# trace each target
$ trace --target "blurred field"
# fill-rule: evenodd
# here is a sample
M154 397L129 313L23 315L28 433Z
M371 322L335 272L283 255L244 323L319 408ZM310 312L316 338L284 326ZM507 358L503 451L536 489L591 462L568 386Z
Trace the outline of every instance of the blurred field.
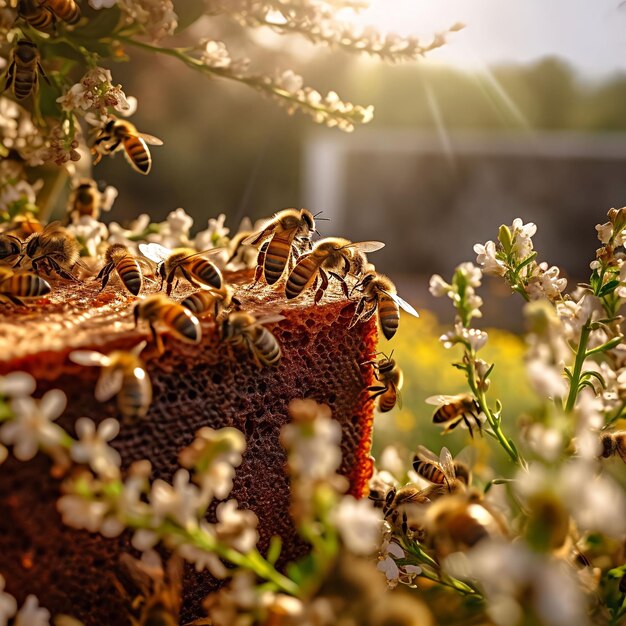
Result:
M457 432L442 437L440 428L431 423L434 407L425 403L425 399L432 395L441 394L451 395L468 390L462 373L450 364L460 359L461 347L446 350L439 341L438 337L449 329L428 311L421 311L419 320L403 314L398 335L390 342L382 341L379 348L387 354L394 349L394 357L404 371L405 378L402 393L402 407L386 414L377 414L375 421L374 457L388 444L401 442L408 458L418 443L438 452L444 444L455 454L471 441L468 431L459 428ZM495 362L496 366L492 374L492 385L488 394L492 405L498 397L503 402L505 431L514 433L518 416L537 409L537 401L530 391L524 367L524 342L519 336L509 332L488 328L489 339L480 356L489 363ZM479 457L486 455L497 448L486 441L478 442ZM507 462L498 450L492 462L506 466Z

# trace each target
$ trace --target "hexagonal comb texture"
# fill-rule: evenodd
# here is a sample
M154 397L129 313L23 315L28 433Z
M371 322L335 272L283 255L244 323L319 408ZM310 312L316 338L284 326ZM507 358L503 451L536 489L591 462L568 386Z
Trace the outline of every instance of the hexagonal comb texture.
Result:
M373 407L364 388L371 383L371 368L358 367L375 352L376 330L374 321L348 329L354 306L334 290L316 307L309 295L288 304L274 290L262 286L250 291L244 285L249 276L241 276L237 297L258 315L280 312L286 319L270 327L281 345L284 354L278 367L258 370L244 354L230 355L218 341L214 323L203 322L203 342L196 347L165 338L165 355L149 357L146 364L154 387L154 401L145 420L124 424L114 445L121 453L124 465L147 457L153 464L153 478L171 479L180 449L190 444L198 428L232 426L244 432L248 446L237 472L233 494L242 508L250 508L258 515L262 551L274 533L283 537L285 559L303 554L307 548L297 539L288 513L290 488L284 470L286 458L278 440L281 426L288 421L287 406L291 399L308 397L329 405L343 429L341 472L350 479L351 493L361 496L372 470L369 454ZM31 462L21 463L11 458L0 468L0 571L7 580L7 589L21 601L31 592L54 614L61 611L77 617L90 626L127 624L126 608L113 583L119 573L118 556L128 548L128 534L112 540L63 526L55 507L59 485L49 474L49 461L41 455ZM85 415L98 420L117 415L115 401L99 405L92 396L99 368L82 368L69 362L66 355L77 347L98 349L103 352L132 346L144 337L146 329L134 330L130 314L132 299L113 289L97 294L97 287L88 283L80 286L58 284L52 295L27 311L15 309L0 321L0 342L3 346L0 374L19 370L31 372L38 382L37 395L51 388L62 388L68 396L68 410L59 422L71 431L76 418ZM198 576L188 566L185 576L185 598L181 624L200 616L200 600L219 583L206 573ZM177 298L189 293L181 289Z

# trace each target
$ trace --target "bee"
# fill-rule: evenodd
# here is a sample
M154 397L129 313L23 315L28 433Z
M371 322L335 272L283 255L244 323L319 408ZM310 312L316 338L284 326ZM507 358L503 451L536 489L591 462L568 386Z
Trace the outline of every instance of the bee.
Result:
M443 447L439 457L423 446L419 446L413 460L413 468L418 475L433 484L436 488L440 488L450 493L462 490L468 486L471 479L471 472L468 466L464 463L460 461L455 461L447 448ZM432 493L438 492L435 488Z
M370 399L373 400L378 399L378 408L380 412L386 412L390 411L395 407L396 403L401 407L401 398L400 393L403 383L403 372L392 357L393 353L388 357L383 354L383 357L377 361L373 360L365 362L363 365L372 365L374 369L374 375L377 381L382 384L369 386L367 390L371 392Z
M455 552L466 551L485 539L503 537L507 535L506 527L499 515L474 495L464 494L442 496L426 509L423 519L423 526L425 534L425 544L432 548L439 561Z
M31 95L37 95L39 87L39 73L49 84L50 82L45 73L41 64L41 57L38 48L33 42L26 40L19 40L11 51L10 56L10 62L7 72L4 90L11 88L14 95L17 100L22 100Z
M426 491L414 484L410 483L400 488L391 487L384 496L379 492L370 493L370 498L376 505L382 502L384 519L393 526L401 529L404 534L414 533L420 536L422 531L421 517L420 513L423 506L429 504L431 500Z
M134 559L129 554L123 554L120 558L120 562L129 575L134 585L141 594L132 602L131 607L138 610L138 615L130 617L132 626L179 626L180 620L183 567L181 558L175 555L170 558L164 571L161 559L154 550L143 554L141 560ZM116 584L124 596L129 597L126 591L116 580Z
M0 233L0 262L4 261L9 262L13 260L20 255L22 248L22 241L17 237L11 234L5 233Z
M185 342L197 344L201 341L202 335L200 324L197 318L186 308L177 303L170 300L163 294L152 294L137 303L133 310L136 327L140 320L145 320L148 324L159 353L163 353L163 345L161 337L156 330L155 325L159 323L166 327L174 337Z
M33 269L36 273L40 264L47 274L54 270L60 277L77 282L77 278L68 271L79 263L80 245L74 236L64 228L60 226L59 222L51 222L40 232L34 233L28 237L25 243L25 251L23 255L27 256L30 260Z
M101 291L105 288L114 269L115 270L124 286L132 295L137 296L141 290L143 285L143 275L138 261L128 249L123 244L116 244L109 247L106 252L105 259L105 264L98 274L97 279L102 281Z
M161 277L161 289L164 281L167 285L166 292L169 296L174 286L174 280L179 273L196 288L221 290L223 282L222 275L216 265L202 255L209 255L222 251L218 248L198 252L190 248L178 248L171 250L157 243L139 244L140 251L149 259L158 263L158 272Z
M274 335L262 324L278 322L286 318L280 315L257 318L252 314L244 312L232 312L223 320L221 328L221 339L232 345L247 350L256 366L260 369L264 366L273 366L278 364L282 354L280 346Z
M262 252L259 256L259 262L255 277L255 281L259 279L262 273L268 285L273 285L279 280L293 256L297 251L298 244L310 244L310 238L315 229L315 216L306 209L286 209L277 213L257 232L244 239L242 244L256 246L269 240L268 245L262 247Z
M75 0L40 0L39 2L40 6L49 10L58 18L70 24L74 24L79 21L81 14L80 8Z
M117 404L122 415L127 419L142 418L147 414L152 398L152 387L149 377L139 356L148 343L143 340L130 351L113 351L108 356L95 351L73 351L68 357L75 363L85 366L99 366L103 368L95 389L95 397L100 402L104 402L117 394Z
M81 179L79 183L73 190L68 201L67 214L71 222L76 222L81 216L88 216L98 220L100 216L102 201L102 195L95 181L91 179Z
M626 463L626 431L620 431L611 433L607 432L601 435L601 443L602 447L601 458L607 458L617 455Z
M56 25L56 17L49 7L45 6L38 0L19 0L18 7L18 15L34 28L43 32L50 27L54 28Z
M156 145L162 145L163 141L153 136L139 132L129 121L111 118L97 134L92 150L94 158L93 165L98 164L103 156L112 154L119 150L123 149L125 158L134 170L142 174L146 175L150 172L152 164L152 158L147 144Z
M462 424L467 427L471 436L473 437L473 428L477 427L480 433L485 417L476 401L470 394L459 394L461 395L451 396L442 395L432 396L426 399L427 403L438 407L433 414L433 423L445 426L443 433L448 433L460 424Z
M51 292L51 285L37 274L32 272L14 272L7 268L0 268L0 298L6 299L19 306L25 306L23 299L37 298L46 295Z
M384 243L375 241L358 242L354 243L342 238L329 238L318 240L310 252L306 253L299 257L287 280L285 291L287 299L292 299L298 296L313 283L317 284L318 274L321 280L321 284L315 295L315 303L318 303L329 284L329 276L333 277L339 281L346 296L349 297L347 286L344 279L351 270L357 273L365 266L366 261L364 253L376 251L384 247Z
M377 311L379 324L386 339L390 340L396 333L400 318L400 308L416 317L420 317L417 311L397 294L395 285L389 278L374 271L369 271L354 288L361 291L362 295L355 309L354 315L350 325L351 328L360 321L366 323Z
M240 305L239 301L234 295L234 290L230 285L224 284L220 290L203 290L192 293L181 301L181 305L189 310L196 315L201 315L204 313L211 313L217 321L220 321L221 317L227 309L234 305L238 309Z
M244 243L253 233L252 224L249 218L244 218L241 222L238 232L230 239L227 249L228 256L224 265L227 266L232 263L237 266L242 266L246 268L257 266L258 251L255 247Z

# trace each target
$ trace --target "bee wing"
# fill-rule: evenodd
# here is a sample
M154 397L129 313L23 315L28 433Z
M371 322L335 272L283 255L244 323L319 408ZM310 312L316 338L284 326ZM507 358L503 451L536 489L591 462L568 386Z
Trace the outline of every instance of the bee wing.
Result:
M163 141L160 139L156 137L149 134L144 133L140 133L136 136L140 139L144 140L145 142L149 144L158 146L163 145Z
M277 315L270 315L258 318L257 323L262 325L267 324L276 323L286 319L285 316L279 314Z
M408 303L404 300L398 295L387 291L383 292L390 297L400 308L417 318L419 318L419 313Z
M381 249L385 247L385 243L378 241L364 241L362 242L355 242L345 246L346 247L352 247L366 253L374 252Z
M249 217L245 216L246 217L243 217L235 234L246 231L252 231L253 229L253 225L251 220Z
M106 366L110 364L110 357L95 351L88 351L78 350L70 353L69 356L70 360L80 365L87 366Z
M423 445L418 445L417 450L416 448L415 456L419 459L426 462L433 463L439 465L440 463L440 458L438 457L432 452Z
M100 403L108 400L120 391L123 383L123 372L119 369L106 368L102 372L97 382L95 390L95 397Z
M263 225L257 230L247 237L242 241L242 245L250 245L255 246L259 244L261 240L269 236L273 229L269 228L271 220Z
M149 596L152 591L153 581L152 577L140 561L132 557L127 553L123 553L120 557L120 562L121 564L129 575L133 583L141 593L142 595Z
M477 454L475 446L465 446L455 458L455 462L461 463L465 465L469 468L473 468L475 466L477 459Z
M215 247L217 248L212 248L194 253L184 258L188 259L193 258L198 256L209 257L214 256L226 250L226 248L222 247ZM208 257L207 260L211 260Z
M452 455L449 450L445 447L443 447L440 454L440 458L438 462L439 465L442 469L448 480L453 480L455 476L454 462Z
M164 262L171 254L171 250L157 243L151 243L145 244L141 243L143 244L139 244L139 248L142 254L149 259L157 263Z
M434 395L425 399L425 403L435 406L439 406L443 405L448 404L456 399L456 396L444 395Z
M145 341L140 342L133 347L131 351L131 353L135 355L135 356L139 356L146 346L147 345L147 341L143 340Z

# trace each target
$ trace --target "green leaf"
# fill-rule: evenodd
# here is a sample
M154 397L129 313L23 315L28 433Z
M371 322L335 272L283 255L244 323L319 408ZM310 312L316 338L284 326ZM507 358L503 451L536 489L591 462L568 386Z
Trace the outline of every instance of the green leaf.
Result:
M498 235L498 239L503 249L508 256L510 254L512 247L512 235L510 229L505 225L501 225L499 229Z
M43 59L68 59L83 64L85 63L85 58L83 54L72 46L64 42L42 42L39 47Z
M626 564L623 565L615 568L614 568L608 571L608 577L611 578L617 579L622 577L622 576L626 575Z
M108 9L101 9L96 12L94 16L90 18L84 26L74 29L72 34L87 41L103 37L112 35L120 21L121 15L119 6L115 5ZM184 5L191 0L185 0Z
M515 269L515 273L516 277L521 271L521 270L527 266L535 260L537 256L537 252L535 252L521 262Z
M310 554L296 562L288 563L286 570L287 576L297 584L301 586L303 582L309 578L316 572L315 559L312 554Z
M600 297L605 296L609 294L615 290L620 284L620 280L610 280L602 286L597 295Z
M270 564L275 565L280 555L282 548L282 540L280 536L275 535L271 537L266 559Z
M621 335L610 340L605 343L590 350L586 352L585 358L586 358L592 355L610 350L616 347L622 342L623 338Z
M589 370L583 373L582 376L583 379L587 377L592 377L598 380L603 389L606 389L606 383L602 375L597 372Z

